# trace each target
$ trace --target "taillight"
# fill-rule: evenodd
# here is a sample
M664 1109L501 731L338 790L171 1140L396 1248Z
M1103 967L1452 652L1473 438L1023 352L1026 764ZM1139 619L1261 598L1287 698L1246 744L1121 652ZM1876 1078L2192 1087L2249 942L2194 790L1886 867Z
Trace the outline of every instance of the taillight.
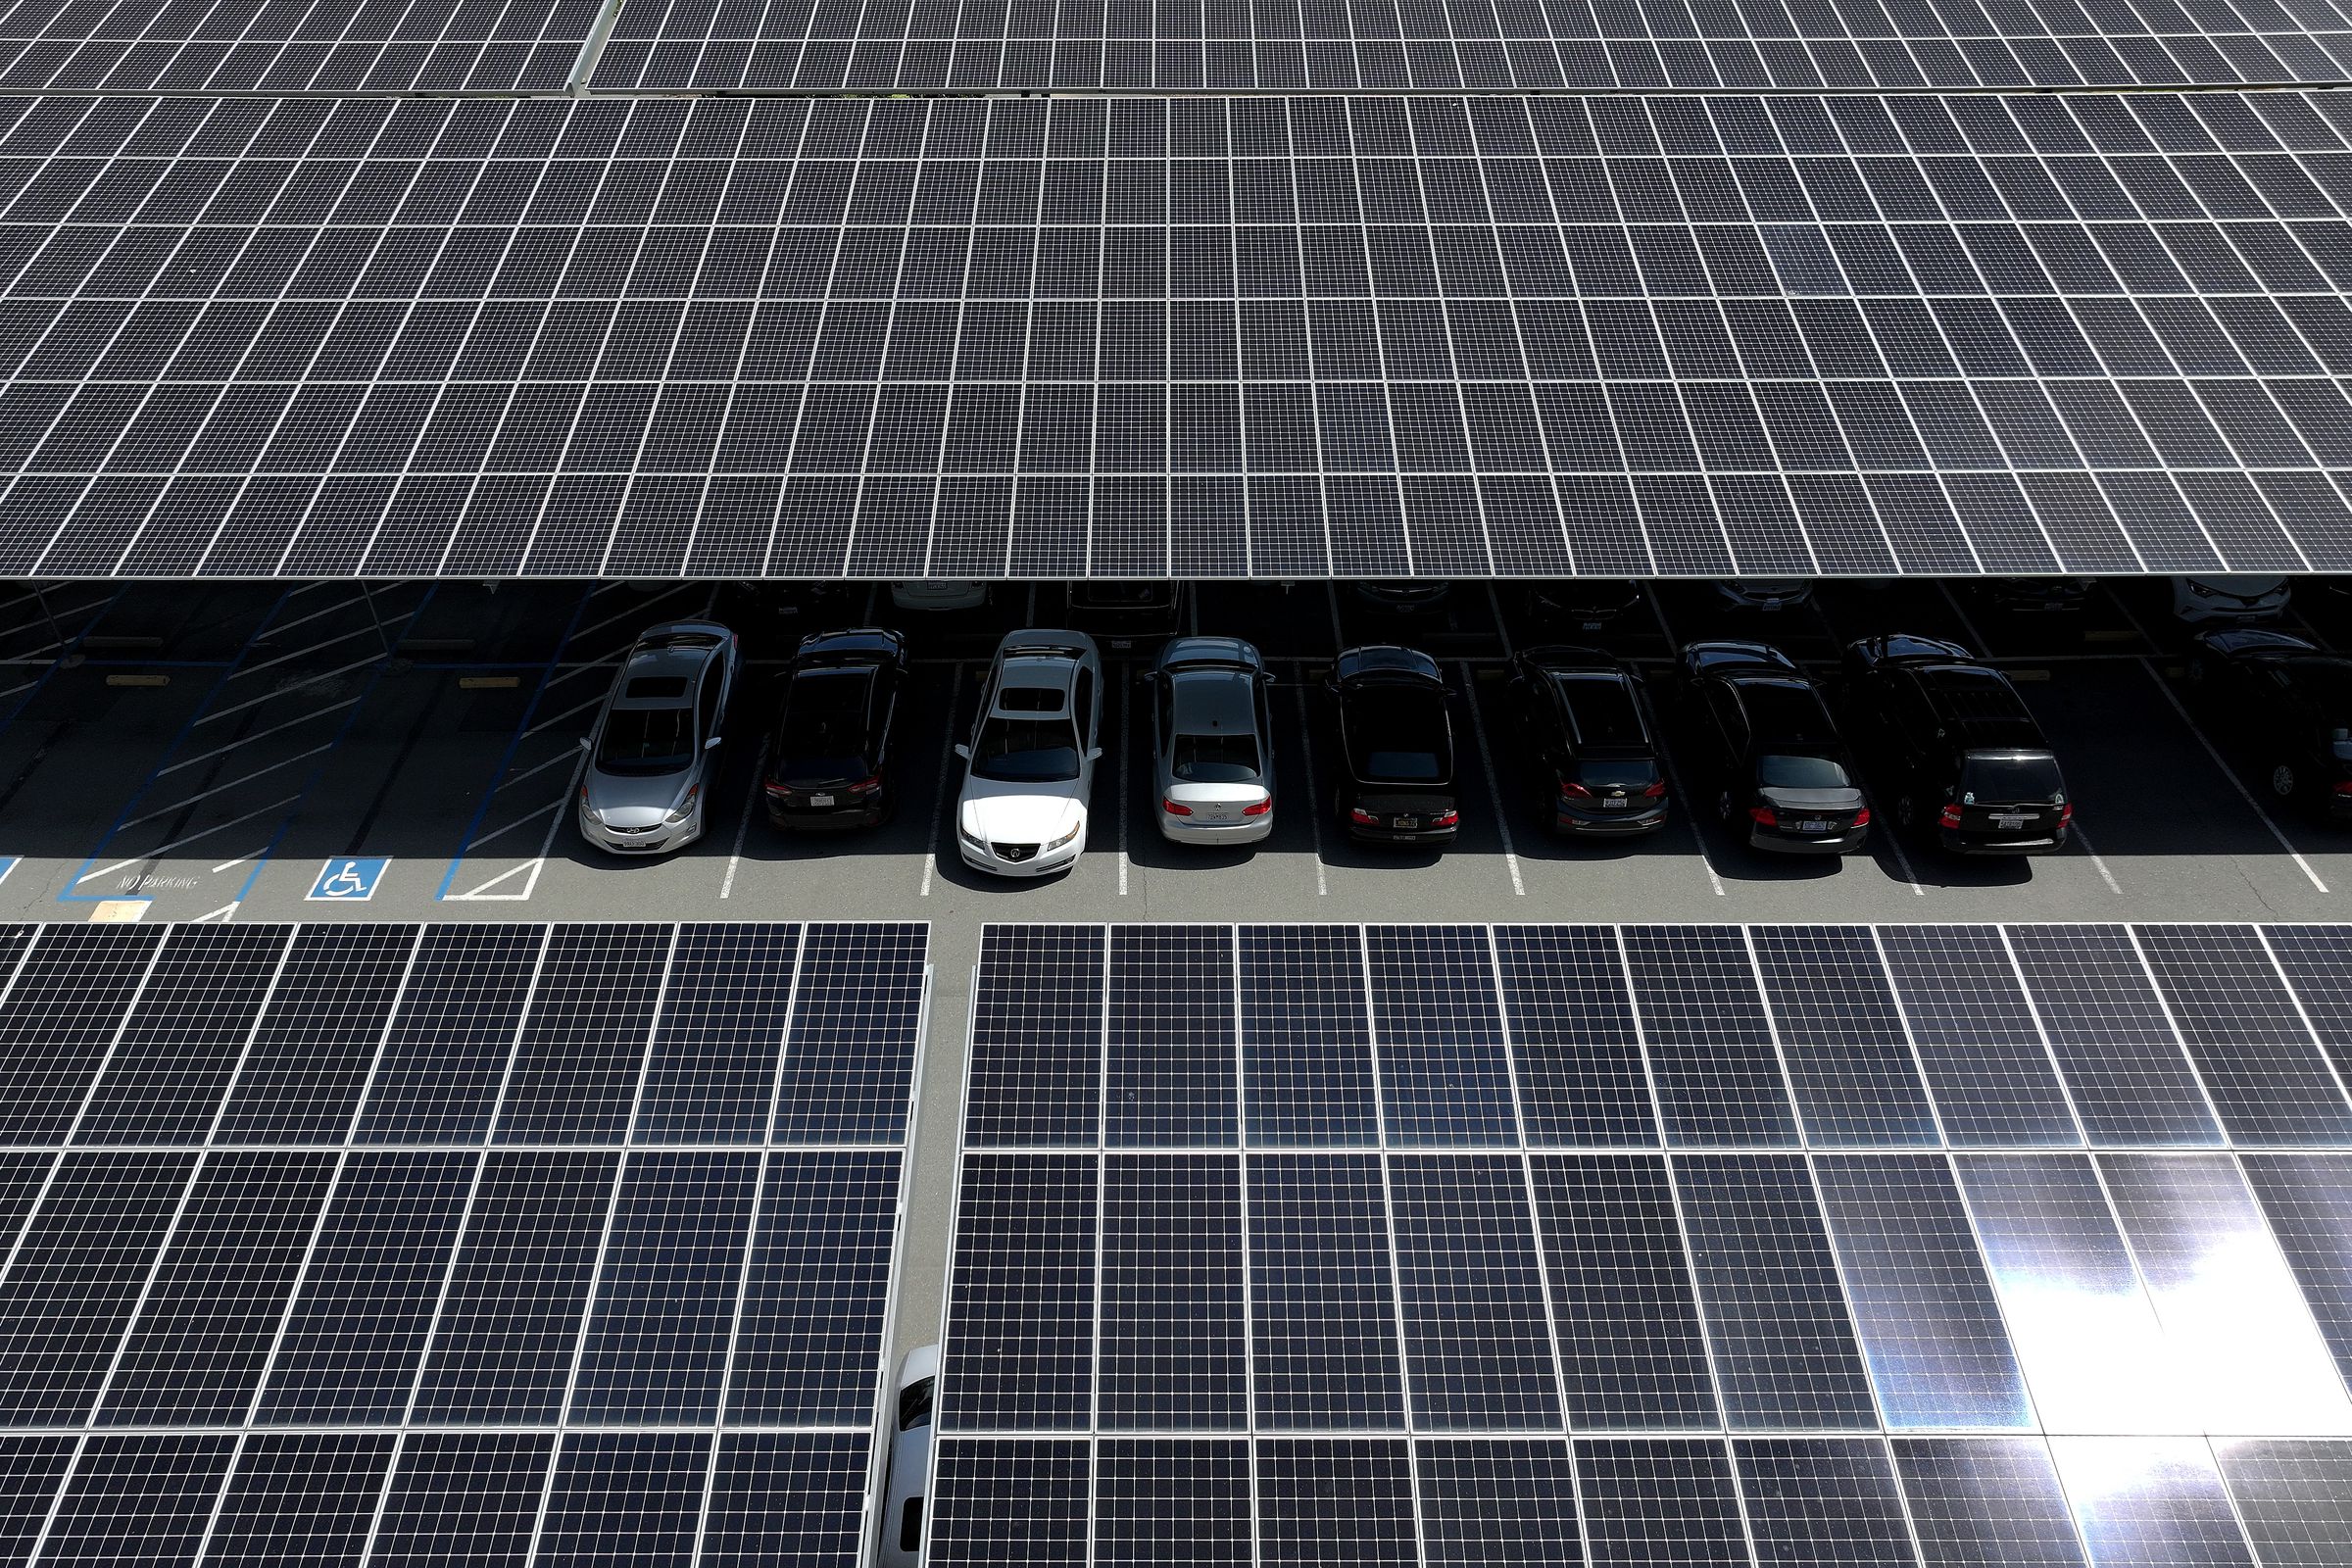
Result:
M2072 802L2061 806L2058 821L2061 827L2070 824L2075 809ZM2352 785L2339 784L2335 787L2338 794L2352 794Z
M1663 798L1667 792L1667 784L1662 778L1643 787L1640 792L1642 797L1650 799Z
M1856 827L1863 827L1869 825L1871 818L1871 810L1865 806L1857 812L1852 825Z
M1432 816L1431 820L1432 826L1443 827L1448 827L1458 825L1458 809L1448 809Z
M1770 828L1777 828L1779 824L1776 811L1770 807L1757 807L1749 808L1749 817L1755 825Z
M1955 802L1944 806L1939 812L1938 819L1939 826L1948 829L1957 829L1962 825L1962 807Z
M856 795L864 795L874 793L882 787L882 777L877 773L852 784L849 788L849 793Z
M1246 816L1257 816L1267 814L1272 808L1272 802L1269 796L1255 803L1245 807L1242 814Z
M1165 813L1176 816L1190 816L1194 814L1191 808L1170 798L1162 801L1162 808Z
M782 783L770 781L764 784L764 790L771 797L782 799L788 799L796 793L792 787Z
M1375 826L1379 825L1381 819L1376 815L1359 808L1351 808L1349 814L1351 822L1358 825Z
M1557 780L1559 795L1565 799L1580 799L1587 800L1594 798L1592 790L1583 784L1563 776Z

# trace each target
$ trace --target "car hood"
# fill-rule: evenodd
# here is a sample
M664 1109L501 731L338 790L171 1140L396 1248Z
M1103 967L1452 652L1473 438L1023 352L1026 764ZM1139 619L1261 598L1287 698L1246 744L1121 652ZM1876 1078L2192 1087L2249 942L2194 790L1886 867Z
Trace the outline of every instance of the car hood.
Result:
M958 813L959 826L965 833L991 843L1049 843L1077 826L1085 814L1081 804L1074 796L1075 782L1054 788L967 777Z
M675 808L688 786L695 782L696 770L647 775L606 773L591 766L582 778L588 807L597 811L609 825L619 827L649 826L655 824Z

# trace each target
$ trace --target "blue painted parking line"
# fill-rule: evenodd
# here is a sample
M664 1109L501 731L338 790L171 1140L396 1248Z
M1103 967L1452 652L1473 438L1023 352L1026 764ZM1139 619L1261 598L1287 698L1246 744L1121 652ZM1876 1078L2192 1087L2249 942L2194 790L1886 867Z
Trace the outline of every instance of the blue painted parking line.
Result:
M371 900L391 861L389 858L335 858L325 861L306 896L306 902L365 902Z

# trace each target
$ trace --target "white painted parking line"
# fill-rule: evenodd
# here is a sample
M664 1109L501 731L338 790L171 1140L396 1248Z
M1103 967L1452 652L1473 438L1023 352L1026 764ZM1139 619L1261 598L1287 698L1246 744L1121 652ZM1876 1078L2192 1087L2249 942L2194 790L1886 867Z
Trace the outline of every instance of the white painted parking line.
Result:
M735 883L755 806L762 792L765 763L771 737L763 737L759 752L728 859L719 895L722 900L729 898Z
M113 863L82 874L74 878L74 886L121 870L143 861L159 858L172 851L296 803L302 798L299 794L279 799L258 808Z
M1515 897L1525 897L1525 887L1503 802L1499 784L1474 687L1475 673L1466 662L1457 665L1464 681L1463 695L1470 713L1474 736L1484 771L1494 817L1503 850L1503 857Z
M1664 726L1656 703L1651 700L1645 688L1639 695L1652 734L1656 738L1658 757L1667 779L1676 813L1690 832L1694 850L1706 874L1712 893L1718 897L1727 897L1726 889L1712 861L1705 843L1699 805L1686 789L1673 760Z
M2119 897L2123 896L2123 891L2104 858L2097 852L2079 822L2073 824L2073 836L2081 846L2111 893Z
M2330 891L2305 858L2294 848L2278 823L2241 780L2235 768L2227 761L2148 658L2142 656L2137 662L2220 771L2315 888L2324 895Z
M934 808L922 869L918 896L929 898L940 850L940 832L942 820L948 807L948 785L951 764L956 760L954 736L963 675L968 661L957 661L952 673L947 708L948 733L943 737L941 758L934 788Z
M1310 827L1310 838L1318 898L1328 896L1327 874L1320 829L1321 821L1314 777L1312 731L1303 683L1293 687L1298 711L1303 767L1306 775L1304 810Z
M1869 795L1865 794L1865 804L1871 810L1873 821L1893 857L1903 881L1915 895L1925 897L1927 889L1913 867L1901 843L1897 823L1881 815Z
M1119 693L1119 726L1117 763L1113 770L1116 790L1117 892L1120 897L1128 896L1131 859L1128 845L1128 804L1129 782L1125 775L1131 760L1132 672L1123 664L1119 666L1122 678Z

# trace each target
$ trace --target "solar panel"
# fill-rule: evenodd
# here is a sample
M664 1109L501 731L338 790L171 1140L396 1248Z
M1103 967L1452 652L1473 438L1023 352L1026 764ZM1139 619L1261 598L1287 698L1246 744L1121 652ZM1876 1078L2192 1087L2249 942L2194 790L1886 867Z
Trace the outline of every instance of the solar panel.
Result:
M565 1436L558 1458L532 1561L584 1566L618 1561L675 1560L692 1556L713 1439L709 1433L573 1432Z
M1952 926L1888 926L1876 933L1934 1099L1945 1139L1955 1147L2073 1145L2083 1141L2033 1010L1997 928Z
M2352 929L2332 926L2269 926L2262 933L2313 1029L2339 1074L2352 1064Z
M1622 934L1662 1118L1670 1143L1680 1145L1796 1143L1797 1131L1748 950L1738 929L1718 927L1629 927Z
M968 1439L943 1435L934 1459L932 1518L925 1559L939 1568L981 1568L1028 1557L1066 1562L1083 1561L1089 1548L1091 1446L1086 1439Z
M2248 1154L2241 1164L2319 1327L2334 1354L2339 1375L2352 1384L2352 1157L2327 1154Z
M866 1479L868 1440L864 1433L727 1433L720 1436L703 1528L700 1561L709 1568L746 1568L778 1561L854 1562L865 1517L860 1496Z
M0 1127L14 1141L39 1142L63 1137L72 1126L113 1040L161 950L163 928L78 926L46 930L17 971L0 1013L0 1062L5 1062L6 1104L0 1107Z
M780 1143L898 1144L906 1138L908 1078L912 1075L926 996L927 928L915 922L840 922L808 927L792 992L792 1023L777 1083L773 1138ZM685 927L682 946L698 928Z
M1248 1160L1252 1373L1256 1424L1263 1430L1398 1428L1403 1424L1403 1398L1391 1238L1382 1164L1376 1155L1285 1153L1253 1154Z
M972 1005L971 1054L965 1101L963 1140L972 1147L1029 1144L1092 1146L1100 1139L1106 939L1098 927L991 927L984 935Z
M1917 1568L1902 1501L1885 1445L1878 1440L1791 1439L1747 1439L1735 1444L1735 1455L1758 1568L1808 1568L1813 1565L1876 1565L1880 1568Z
M1094 1155L970 1152L963 1159L958 1187L953 1279L948 1297L946 1338L957 1346L956 1376L942 1380L939 1425L947 1431L1085 1429L1092 1413L1100 1200L1098 1162Z
M1157 1431L1246 1431L1250 1415L1240 1170L1230 1155L1137 1154L1112 1157L1103 1164L1096 1423L1103 1430Z
M1145 926L1116 928L1110 936L1105 1074L1106 1143L1113 1147L1231 1145L1238 1137L1234 938L1228 928L1197 926Z
M1721 1439L1679 1438L1648 1440L1590 1440L1576 1444L1576 1457L1591 1562L1597 1568L1625 1568L1663 1560L1708 1568L1740 1568L1750 1561L1732 1467Z
M2232 1143L2297 1146L2352 1143L2352 1107L2254 928L2243 926L2142 926L2135 931L2190 1055Z
M629 0L590 79L608 90L956 92L1029 90L1159 92L1605 91L1658 87L1784 91L1834 87L2065 87L2339 80L2352 54L2352 21L2333 7L2193 14L2150 4L2090 14L2052 2L1986 13L1948 6L1882 9L1840 4L1821 8L1525 11L1503 6L1430 12L1367 1L1272 13L1091 4L1035 14L1003 5L937 12L906 1L859 7L722 6ZM1662 133L1685 128L1693 117L1662 117Z
M417 1432L405 1439L382 1503L370 1560L410 1564L446 1561L521 1564L527 1560L557 1439L544 1431Z
M135 1144L200 1142L211 1126L275 976L290 934L284 926L190 925L172 931L81 1110L72 1137L77 1142Z
M2122 927L2010 927L2009 936L2084 1128L2093 1143L2129 1145L2220 1143L2223 1135L2129 933Z
M1374 926L1364 934L1386 1132L1391 1146L1511 1144L1518 1140L1509 1060L1484 928Z
M1353 927L1244 927L1239 934L1241 974L1240 1022L1246 1139L1255 1146L1374 1146L1380 1134L1360 939Z
M419 940L416 926L308 926L297 932L217 1123L216 1138L222 1142L341 1144L353 1118Z
M1393 1157L1389 1173L1408 1384L1415 1426L1433 1429L1557 1429L1561 1423L1558 1385L1523 1164L1516 1155L1461 1155Z
M694 925L683 928L667 967L670 981L654 1034L631 1136L640 1143L745 1144L763 1140L775 1099L777 1070L795 999L794 976L803 935L797 925Z
M1584 1562L1580 1523L1572 1503L1577 1490L1570 1445L1563 1440L1468 1438L1417 1443L1415 1459L1424 1562L1432 1568L1472 1568L1497 1562L1537 1562L1569 1566Z
M1413 1568L1419 1560L1410 1455L1403 1440L1364 1438L1279 1438L1261 1440L1256 1446L1259 1562L1293 1568L1338 1568L1350 1563L1372 1568Z
M540 961L531 1004L508 1073L494 1138L499 1143L620 1143L626 1139L643 1071L646 1045L659 1005L675 930L663 925L612 924L557 926Z
M2206 1444L2196 1439L2073 1437L2053 1439L2051 1447L2092 1562L2159 1560L2189 1565L2252 1568L2253 1560Z
M365 1558L368 1536L398 1440L396 1433L256 1434L241 1446L205 1548L205 1561L262 1566L294 1561L318 1564L357 1564Z
M1606 927L1506 926L1494 930L1494 945L1516 1067L1525 1137L1531 1145L1655 1146L1660 1139L1646 1072L1624 976L1624 960L1614 932Z
M482 1142L487 1136L518 1026L527 1007L538 963L551 938L548 928L517 924L478 926L439 925L428 927L421 939L403 1003L385 1042L353 1136L366 1143Z
M1937 1127L1869 928L1851 926L1769 927L1753 934L1755 955L1807 1141L1816 1146L1936 1144Z
M1996 1563L2007 1568L2089 1568L2047 1446L2039 1438L1897 1440L1892 1447L1925 1568L1967 1568Z
M2336 105L2328 93L1980 96L1610 92L1600 96L601 100L65 98L13 108L0 134L8 335L0 571L17 576L1135 576L1857 574L2338 570L2352 565L2346 472L2347 257Z
M42 1561L63 1564L107 1564L146 1560L193 1560L202 1544L215 1502L235 1451L236 1438L218 1434L127 1434L95 1436L86 1441L54 1507L41 1547Z
M1129 1565L1250 1560L1252 1548L1250 1448L1243 1441L1106 1439L1096 1449L1094 1562L1102 1568Z
M2316 1568L2345 1559L2352 1550L2352 1444L2241 1439L2216 1442L2212 1447L2239 1518L2260 1560L2273 1568Z

